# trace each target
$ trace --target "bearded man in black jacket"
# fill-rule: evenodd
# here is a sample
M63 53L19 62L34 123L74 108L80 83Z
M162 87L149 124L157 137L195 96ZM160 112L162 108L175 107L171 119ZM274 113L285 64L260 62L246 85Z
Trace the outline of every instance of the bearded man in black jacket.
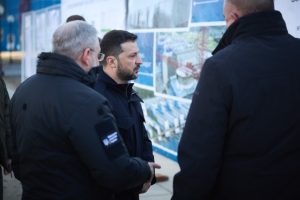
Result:
M288 32L284 21L280 12L274 10L274 0L224 0L224 14L228 28L212 56L205 63L195 92L192 101L185 128L179 146L178 159L181 171L175 175L173 200L264 200L269 199L276 200L299 199L300 195L300 78L300 40L291 36Z
M40 54L37 67L37 74L29 78L18 87L12 99L12 109L13 163L13 170L17 178L21 181L23 189L22 200L48 200L102 200L113 200L115 192L130 189L152 180L154 173L154 168L158 166L154 163L149 163L138 158L130 157L117 128L114 117L111 113L110 107L106 99L90 87L95 80L88 72L95 66L99 65L99 54L100 50L96 29L84 21L74 21L62 25L55 32L53 36L53 52Z
M100 70L95 86L95 90L106 97L112 106L112 112L116 119L118 128L130 155L135 156L147 161L153 162L154 160L151 141L145 128L144 123L145 122L143 112L141 105L142 100L133 88L133 84L129 81L136 79L138 75L140 66L142 62L136 40L137 40L137 35L123 30L113 30L105 34L100 44L101 50L105 55L103 62L103 69ZM151 180L135 188L130 189L117 194L116 195L116 200L139 200L139 193L143 193L147 191L151 184Z

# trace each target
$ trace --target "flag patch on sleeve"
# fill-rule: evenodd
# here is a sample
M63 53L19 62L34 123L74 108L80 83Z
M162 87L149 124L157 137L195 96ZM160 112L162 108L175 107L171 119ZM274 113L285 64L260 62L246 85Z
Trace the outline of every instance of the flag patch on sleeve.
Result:
M114 144L119 141L118 135L117 132L116 132L109 134L102 138L102 143L103 141L104 146L108 147Z

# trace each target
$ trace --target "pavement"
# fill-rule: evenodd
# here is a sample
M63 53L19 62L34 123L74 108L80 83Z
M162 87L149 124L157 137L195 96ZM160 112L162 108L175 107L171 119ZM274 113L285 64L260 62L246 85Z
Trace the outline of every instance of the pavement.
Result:
M178 172L179 168L178 163L168 158L157 153L154 153L155 161L161 165L161 169L156 170L156 172L161 174L166 175L170 178L166 181L157 183L150 188L147 193L140 195L140 200L170 200L172 195L172 187L174 174ZM16 88L21 82L21 70L20 63L13 63L9 64L5 63L3 67L4 74L5 74L3 78L6 83L7 88L10 96L12 96ZM4 191L4 200L21 200L22 188L20 182L14 178L13 173L8 175L4 175L3 183Z

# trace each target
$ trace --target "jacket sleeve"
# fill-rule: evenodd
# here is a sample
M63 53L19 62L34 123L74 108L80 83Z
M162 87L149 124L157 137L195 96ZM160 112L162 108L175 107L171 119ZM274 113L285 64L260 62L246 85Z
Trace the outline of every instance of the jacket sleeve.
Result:
M149 138L148 133L144 125L142 123L141 127L142 125L143 141L143 158L144 160L154 162L154 160L152 144L151 140Z
M1 130L4 131L0 133L4 135L1 135L2 148L3 148L1 153L3 156L2 161L3 166L6 170L10 172L11 170L9 165L8 164L8 159L11 158L11 150L12 152L11 145L11 133L10 114L10 110L9 106L10 102L9 95L4 81L1 78L0 88L1 86L1 114L0 118L1 122Z
M223 76L218 67L209 60L204 65L196 90L195 90L194 94L189 112L183 134L179 144L178 159L181 171L176 174L174 178L174 191L172 199L175 200L183 200L187 199L191 200L195 200L199 199L204 200L213 199L212 195L222 163L222 158L225 135L226 134L228 121L230 96L231 96L230 87L226 86Z
M86 103L79 108L77 112L70 121L70 126L69 137L75 149L79 155L82 161L87 167L98 184L103 187L115 191L120 191L132 188L142 184L150 178L151 172L147 162L137 158L129 157L127 150L119 133L116 127L115 120L106 101L102 101L97 98Z
M148 161L154 162L154 160L152 144L151 140L149 138L148 133L144 125L145 121L144 115L141 103L143 102L141 98L138 96L136 97L140 100L136 105L136 109L139 116L139 119L138 119L140 123L137 125L139 125L138 129L140 133L141 135L142 133L142 159Z
M154 158L152 144L151 140L149 138L148 133L144 125L142 125L143 127L144 142L143 147L143 158L147 161L154 162ZM156 183L156 177L154 176L151 183L152 185Z
M140 128L142 135L142 159L147 161L154 162L154 160L153 149L151 140L149 138L148 133L146 129L144 124L145 122L143 111L140 103L138 107L138 112L139 112L142 119L141 120ZM156 177L154 176L151 183L152 185L156 183Z

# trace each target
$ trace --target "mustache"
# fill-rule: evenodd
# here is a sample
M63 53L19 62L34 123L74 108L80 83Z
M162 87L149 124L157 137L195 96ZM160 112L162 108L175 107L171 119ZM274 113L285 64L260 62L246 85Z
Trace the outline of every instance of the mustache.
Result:
M135 69L139 69L141 66L141 64L136 64L136 65Z

